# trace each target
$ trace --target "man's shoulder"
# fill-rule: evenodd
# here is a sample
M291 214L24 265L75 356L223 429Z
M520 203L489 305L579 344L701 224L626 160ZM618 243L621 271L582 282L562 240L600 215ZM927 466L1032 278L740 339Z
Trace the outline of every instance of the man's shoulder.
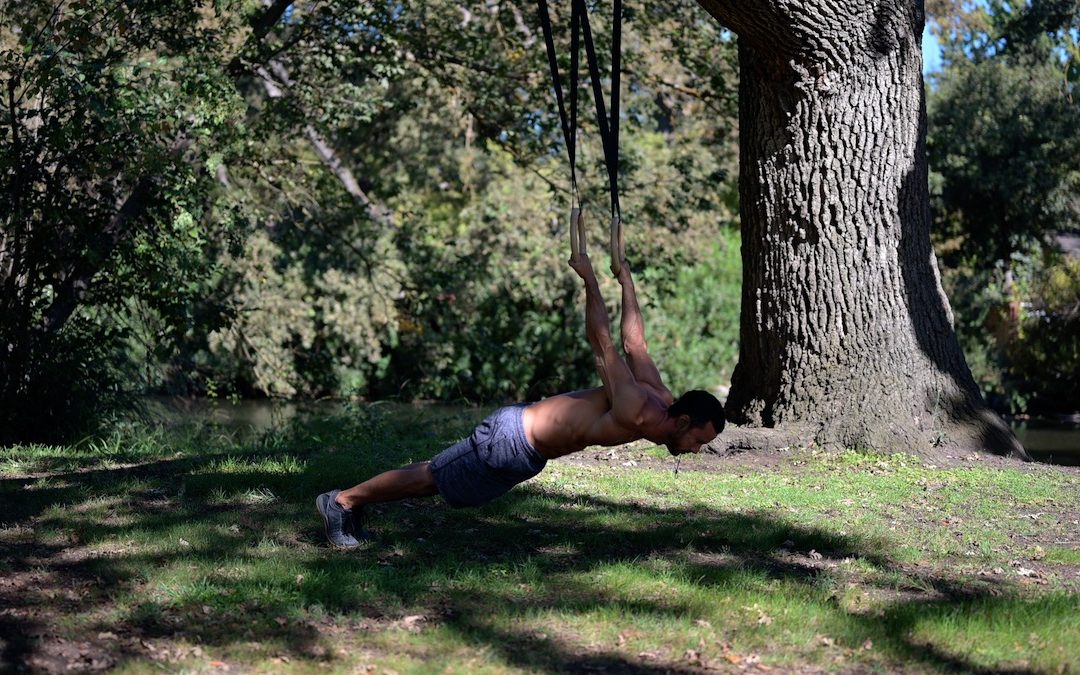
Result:
M647 399L642 409L643 422L645 427L650 428L654 426L667 417L668 406L655 391L649 390L647 393Z
M674 403L674 397L671 391L662 386L657 386L650 384L644 384L643 386L645 387L650 395L656 398L657 402L661 405L664 411Z

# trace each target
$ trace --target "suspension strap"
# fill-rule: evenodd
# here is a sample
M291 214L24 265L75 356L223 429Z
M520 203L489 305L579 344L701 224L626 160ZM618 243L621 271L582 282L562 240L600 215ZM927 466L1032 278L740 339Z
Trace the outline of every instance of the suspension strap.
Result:
M612 218L621 215L618 190L619 124L621 49L621 25L622 5L621 0L614 0L611 57L611 101L609 118L604 101L601 77L586 6L584 0L572 0L579 9L582 38L585 44L586 52L598 122L603 148L605 163L608 173Z
M608 177L611 211L612 215L610 237L612 273L618 276L624 251L618 188L620 87L621 65L621 34L622 0L614 0L611 54L611 92L610 119L605 105L599 67L591 32L585 0L571 0L570 108L568 117L564 100L549 13L546 0L538 0L538 13L545 41L549 67L570 163L572 203L570 230L572 257L576 258L585 248L583 215L575 204L577 192L576 165L577 98L579 61L579 37L584 40L598 123Z
M578 4L574 2L572 6L571 19L570 115L567 115L548 8L546 0L538 0L538 13L545 41L549 67L565 142L570 163L572 204L577 192L576 175L576 140L577 112L579 32L580 21Z
M610 238L611 268L613 275L618 276L621 270L621 260L625 257L618 188L620 80L621 71L621 25L622 5L621 0L614 0L611 57L611 95L610 118L605 108L600 73L586 7L585 0L571 0L579 7L582 36L585 44L593 95L604 154L604 160L608 175L611 212Z

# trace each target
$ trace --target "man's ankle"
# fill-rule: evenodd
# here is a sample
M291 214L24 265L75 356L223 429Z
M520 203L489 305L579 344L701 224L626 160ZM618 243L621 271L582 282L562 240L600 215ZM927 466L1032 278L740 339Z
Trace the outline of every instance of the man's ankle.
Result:
M346 510L351 510L357 505L355 501L346 496L344 492L339 492L335 498L336 503Z

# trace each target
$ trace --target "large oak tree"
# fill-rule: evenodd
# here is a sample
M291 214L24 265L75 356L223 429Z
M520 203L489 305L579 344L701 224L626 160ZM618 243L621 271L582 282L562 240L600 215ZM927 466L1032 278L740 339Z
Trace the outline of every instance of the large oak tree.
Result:
M701 6L738 35L740 62L740 190L744 269L739 360L726 410L733 421L754 426L808 428L818 442L926 453L931 447L961 447L1025 457L1024 451L1002 420L984 405L954 333L950 306L942 288L931 242L921 41L925 13L921 0L853 0L846 2L769 0L752 3L700 0Z

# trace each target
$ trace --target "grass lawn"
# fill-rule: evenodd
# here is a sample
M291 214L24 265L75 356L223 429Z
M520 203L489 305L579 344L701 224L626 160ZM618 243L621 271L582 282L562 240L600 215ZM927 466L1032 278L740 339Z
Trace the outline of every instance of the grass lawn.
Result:
M488 411L371 407L334 419L309 420L250 441L211 427L165 431L135 430L76 447L0 447L0 669L231 672L709 672L1080 672L1080 470L968 460L932 468L916 458L789 451L768 458L697 456L675 463L649 445L593 450L550 463L543 474L485 508L455 511L433 498L372 509L370 525L380 538L355 552L327 548L313 497L331 487L346 487L380 470L427 458L466 433Z

